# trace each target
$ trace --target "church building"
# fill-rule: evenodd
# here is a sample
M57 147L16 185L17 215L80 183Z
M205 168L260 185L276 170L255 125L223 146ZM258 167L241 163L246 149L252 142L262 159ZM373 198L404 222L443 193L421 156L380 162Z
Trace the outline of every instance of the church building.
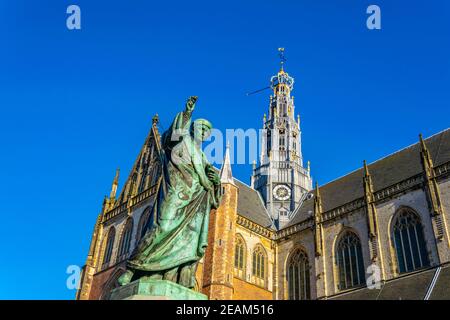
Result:
M321 186L313 185L309 164L303 162L300 117L295 112L294 98L291 94L294 87L294 79L282 68L270 81L273 92L263 124L264 136L258 164L253 165L250 185L233 177L228 147L220 173L223 195L219 208L211 211L210 218L207 251L198 265L195 290L204 293L211 299L294 299L450 299L450 128L425 139L421 135L416 143L370 164L362 161L362 167L338 179ZM118 192L119 170L114 178L109 197L105 197L102 209L96 220L77 299L108 299L112 289L118 286L117 280L124 271L126 261L155 219L152 213L161 173L159 154L161 146L157 115L155 116L150 130L122 189Z

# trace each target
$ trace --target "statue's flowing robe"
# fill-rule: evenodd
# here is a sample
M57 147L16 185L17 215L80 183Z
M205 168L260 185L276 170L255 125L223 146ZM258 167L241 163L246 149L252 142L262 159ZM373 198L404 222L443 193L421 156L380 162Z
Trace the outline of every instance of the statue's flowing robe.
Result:
M162 272L191 263L195 263L203 257L207 246L207 238L210 209L218 207L220 199L220 185L213 186L212 190L206 190L199 181L208 181L206 170L210 166L204 154L194 142L190 134L190 112L184 111L177 115L170 129L165 132L162 137L162 150L161 159L163 166L163 176L159 185L158 196L154 208L156 216L155 223L141 241L127 264L129 269L150 272Z

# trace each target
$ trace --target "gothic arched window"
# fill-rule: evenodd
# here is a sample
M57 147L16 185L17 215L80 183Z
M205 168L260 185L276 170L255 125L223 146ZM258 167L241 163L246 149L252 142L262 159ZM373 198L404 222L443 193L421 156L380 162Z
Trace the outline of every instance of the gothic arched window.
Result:
M131 242L133 227L133 221L130 217L126 223L123 230L122 235L122 236L119 248L118 256L118 260L122 259L123 258L129 253Z
M246 247L245 243L243 239L239 234L236 238L235 251L235 259L234 263L235 273L238 277L245 279L246 261Z
M307 254L303 250L297 249L292 255L289 261L288 266L287 275L289 294L289 300L310 300L310 283L309 264Z
M110 227L107 238L103 261L103 265L106 266L110 262L112 255L115 238L115 229L114 227Z
M336 248L336 255L339 279L339 289L342 290L348 289L357 286L362 285L365 281L364 263L362 253L361 244L359 238L354 232L346 231L341 237Z
M393 231L393 237L395 246L398 268L400 273L409 272L424 267L429 266L429 260L421 222L419 216L410 209L405 208L398 212L394 220Z
M136 243L140 241L144 236L147 231L151 226L153 223L153 214L152 216L153 207L147 207L149 208L145 209L140 218L136 237Z
M254 278L255 283L261 286L265 286L266 272L266 267L267 259L266 254L263 248L259 245L258 245L253 252L252 257L252 274Z
M148 177L148 172L147 165L145 165L143 171L138 190L138 194L139 193L143 192L146 188Z
M151 178L151 186L155 185L157 183L158 179L160 176L160 168L158 163L157 162L153 162L152 164L153 168Z

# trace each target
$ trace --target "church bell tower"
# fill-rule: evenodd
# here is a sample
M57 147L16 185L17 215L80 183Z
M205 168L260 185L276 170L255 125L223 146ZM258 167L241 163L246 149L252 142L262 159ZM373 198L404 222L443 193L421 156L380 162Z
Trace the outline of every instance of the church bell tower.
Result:
M306 169L303 164L301 145L300 115L295 116L294 98L291 94L294 84L294 79L285 72L284 65L283 49L279 49L281 54L281 66L279 72L270 79L270 87L273 91L269 103L268 116L264 113L263 124L263 133L259 166L253 164L252 187L259 191L269 212L278 228L282 227L292 219L295 209L299 206L307 192L312 189L312 180L310 174L309 161Z

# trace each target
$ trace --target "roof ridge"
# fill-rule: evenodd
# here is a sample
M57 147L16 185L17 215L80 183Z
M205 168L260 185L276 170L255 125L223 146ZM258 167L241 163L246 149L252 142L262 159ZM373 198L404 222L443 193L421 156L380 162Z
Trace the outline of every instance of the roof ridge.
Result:
M234 176L232 176L233 180L235 180L239 182L244 185L250 189L255 190L253 191L257 191L257 190L251 187L251 186L239 179ZM213 165L213 166L216 170L220 172L221 168L218 168Z
M258 191L252 187L248 184L233 176L233 179L236 180L244 185L249 188L255 191Z
M276 230L273 219L272 218L267 210L261 195L259 191L255 189L246 183L237 178L236 179L233 175L233 179L240 183L241 184L248 189L255 193L256 193L257 196L262 207L264 211L265 216L268 218L271 224L268 226L263 226L266 228L275 228L275 230ZM240 187L238 186L237 186L238 188Z
M416 142L405 147L389 154L370 163L368 163L368 167L369 166L384 159L394 155L409 148L411 148L416 145L419 144L419 141ZM450 130L450 127L446 129L438 132L424 139L424 141L426 141L434 137L442 134L445 132Z
M291 221L295 218L303 204L306 200L307 196L313 190L311 190L307 192L302 194L299 205L294 209L291 215L290 220Z
M443 136L441 134L439 141L438 147L436 152L434 156L434 158L432 154L431 156L433 160L433 162L434 164L437 159L440 153L441 148L443 140Z
M414 147L415 145L419 144L419 142L415 142L415 143L409 145L403 148L391 153L376 160L372 162L368 163L368 166L372 165L378 162L390 157L410 148ZM362 166L348 173L338 177L318 187L320 188L324 187L345 177L357 172L358 171L364 168ZM450 127L446 129L445 129L434 134L424 139L424 141L426 141L434 137L444 133L448 131L450 131Z

